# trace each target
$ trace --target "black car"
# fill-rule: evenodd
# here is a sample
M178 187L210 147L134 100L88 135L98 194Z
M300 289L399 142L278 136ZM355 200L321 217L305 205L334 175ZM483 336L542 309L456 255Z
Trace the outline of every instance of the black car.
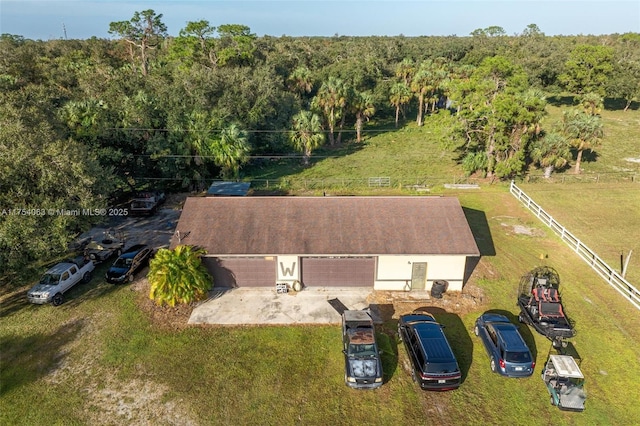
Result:
M347 310L342 314L343 342L343 351L345 359L345 383L352 388L371 389L380 387L383 382L383 375L380 354L376 343L373 322L371 317L367 311Z
M106 280L110 283L118 284L126 281L130 282L134 280L135 273L140 269L147 265L153 254L153 250L149 246L142 244L138 244L131 247L121 254L106 273Z
M485 313L478 318L475 325L474 330L475 335L481 338L490 359L490 366L492 371L508 377L528 377L533 374L535 366L535 362L528 347L518 331L517 327L513 324L503 315L492 313Z
M413 380L418 382L421 388L425 390L452 390L458 388L461 382L461 372L455 356L443 331L443 326L438 323L431 314L420 312L400 316L398 327L399 338L403 341L411 364L411 372Z

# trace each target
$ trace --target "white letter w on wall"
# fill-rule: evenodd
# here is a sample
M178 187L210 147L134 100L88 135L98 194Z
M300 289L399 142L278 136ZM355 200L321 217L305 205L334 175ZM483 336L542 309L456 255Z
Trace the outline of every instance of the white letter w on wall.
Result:
M283 262L280 262L280 265L282 277L294 277L296 262L292 262L290 267L285 267Z

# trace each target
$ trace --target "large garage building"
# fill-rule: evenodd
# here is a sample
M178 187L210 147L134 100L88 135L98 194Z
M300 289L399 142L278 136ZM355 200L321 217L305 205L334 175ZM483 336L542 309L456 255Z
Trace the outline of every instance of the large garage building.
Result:
M303 286L371 287L380 290L429 290L436 279L448 281L448 291L461 291L469 258L477 258L480 254L458 199L451 197L416 197L191 197L186 200L171 246L182 244L201 246L208 252L203 261L214 278L215 287L275 287L279 283L301 282Z

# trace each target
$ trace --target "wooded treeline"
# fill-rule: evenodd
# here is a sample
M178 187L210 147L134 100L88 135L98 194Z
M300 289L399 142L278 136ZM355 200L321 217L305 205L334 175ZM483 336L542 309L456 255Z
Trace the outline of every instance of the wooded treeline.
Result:
M305 163L320 144L359 143L369 121L388 122L390 130L411 120L422 126L426 116L438 114L452 129L451 149L459 151L463 171L501 178L519 175L533 162L548 170L565 165L572 149L578 153L577 171L582 150L596 145L603 132L598 113L605 98L618 99L623 107L640 100L640 34L631 33L602 36L546 36L532 23L520 35L509 36L499 27L480 28L467 37L256 37L246 25L214 25L206 21L189 21L176 38L168 36L160 14L148 9L109 27L114 39L34 41L3 33L0 41L0 208L5 210L0 223L0 274L64 249L70 236L96 218L80 216L7 214L7 209L93 209L106 206L116 195L151 185L177 190L208 183L212 178L238 178L253 156L301 152ZM540 123L545 114L546 96L567 92L578 95L581 103L567 111L559 128L543 129Z

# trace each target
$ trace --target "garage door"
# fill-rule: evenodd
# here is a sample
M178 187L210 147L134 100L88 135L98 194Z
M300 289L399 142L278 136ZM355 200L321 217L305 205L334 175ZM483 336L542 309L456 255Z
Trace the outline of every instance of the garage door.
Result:
M214 278L214 287L275 287L276 279L276 266L275 259L255 258L219 258L205 257L204 260L205 265Z
M348 258L301 258L301 267L302 281L305 286L329 286L352 287L370 287L374 285L375 267L375 257L362 257L354 258L350 257Z

